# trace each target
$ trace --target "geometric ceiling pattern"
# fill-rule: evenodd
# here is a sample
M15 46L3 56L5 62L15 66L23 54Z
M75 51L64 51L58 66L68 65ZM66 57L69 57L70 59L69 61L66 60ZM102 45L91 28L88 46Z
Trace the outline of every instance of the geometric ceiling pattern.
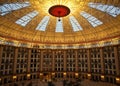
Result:
M38 30L45 31L50 18L49 16L45 16L41 21L37 27L36 30Z
M88 2L88 6L92 8L94 8L103 12L105 12L114 17L117 17L120 13L120 8L118 7L116 7L112 5L107 4L97 3L90 2L89 4Z
M120 0L9 0L6 2L5 0L1 0L0 3L0 37L6 38L11 40L11 39L20 41L25 42L35 43L54 44L73 44L80 43L97 42L108 39L112 40L111 39L116 37L120 37ZM50 7L54 6L55 5L63 5L67 6L70 10L70 14L68 16L60 18L61 22L57 17L50 15L48 11Z
M39 14L40 13L36 11L32 11L34 12L31 12L19 19L14 23L18 24L22 26L26 26L33 18Z
M84 18L86 18L90 24L94 27L96 27L104 23L102 22L93 16L83 11L80 13Z
M24 8L30 6L30 3L28 2L20 2L22 3L18 2L14 2L16 3L6 3L1 5L0 8L0 13L1 11L0 15L3 16L13 11L18 10L22 8Z

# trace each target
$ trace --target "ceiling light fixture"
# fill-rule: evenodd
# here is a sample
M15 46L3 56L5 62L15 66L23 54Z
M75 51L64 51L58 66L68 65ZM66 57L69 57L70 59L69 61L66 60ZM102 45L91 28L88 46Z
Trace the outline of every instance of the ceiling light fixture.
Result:
M62 21L60 19L60 17L64 17L70 14L70 10L67 6L61 5L55 5L49 8L49 12L51 15L59 18L58 21Z

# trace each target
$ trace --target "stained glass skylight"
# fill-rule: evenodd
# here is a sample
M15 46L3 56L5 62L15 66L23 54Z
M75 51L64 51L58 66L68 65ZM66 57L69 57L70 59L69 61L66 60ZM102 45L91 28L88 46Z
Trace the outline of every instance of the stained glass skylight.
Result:
M88 5L89 7L94 8L103 12L105 12L114 17L118 16L120 13L120 8L118 7L116 7L112 5L105 5L100 3L96 3L90 2Z
M90 14L83 11L79 14L82 16L87 19L88 22L94 27L98 26L104 23L102 22L95 17L91 15Z
M69 18L70 20L71 26L72 24L73 31L77 31L84 30L82 28L74 16L70 16Z
M49 16L45 16L41 21L37 27L36 30L45 31L50 18Z
M14 23L16 23L22 26L26 26L33 18L39 14L40 13L36 11L32 11L34 12L31 12L28 14L19 19Z
M60 22L59 20L58 22L59 18L57 18L56 29L55 33L56 32L63 32L63 23L62 18L60 18Z
M21 3L17 2L18 3L13 3L0 5L0 15L3 16L11 12L12 11L20 9L31 5L30 4L29 2L25 2Z

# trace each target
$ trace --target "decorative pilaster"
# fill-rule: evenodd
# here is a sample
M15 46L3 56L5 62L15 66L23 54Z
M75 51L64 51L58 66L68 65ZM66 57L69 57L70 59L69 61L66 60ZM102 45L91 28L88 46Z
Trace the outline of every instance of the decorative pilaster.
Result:
M55 67L55 51L52 51L52 71L54 71Z
M40 63L40 72L43 72L43 50L41 50L41 54Z
M28 62L27 69L27 73L30 73L30 69L31 57L31 49L29 49L28 52Z
M87 50L88 62L88 72L91 73L91 58L90 53L90 49Z
M13 73L15 76L16 72L17 64L16 66L17 62L17 58L18 54L18 47L15 47L15 53L14 57L14 61L13 65L14 63L13 68Z
M78 72L78 59L77 50L75 50L75 71Z
M2 59L3 47L4 46L0 46L0 67L1 65Z
M118 56L118 51L117 46L114 46L114 53L115 61L116 71L116 75L119 76L120 76L120 67L119 66L120 64Z
M67 62L66 59L67 61L66 53L66 49L64 52L64 71L66 71Z
M103 48L101 46L100 50L100 54L101 64L101 73L104 74L105 72L105 67L104 62L105 64L104 59L103 52Z

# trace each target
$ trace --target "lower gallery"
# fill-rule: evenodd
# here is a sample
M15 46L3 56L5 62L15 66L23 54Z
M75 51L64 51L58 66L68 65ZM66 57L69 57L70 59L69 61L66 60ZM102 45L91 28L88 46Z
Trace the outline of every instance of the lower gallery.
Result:
M17 47L9 45L0 45L0 86L102 86L100 85L107 86L119 86L120 84L120 45L116 45L100 47L92 48L72 49L43 49L35 48ZM48 85L51 84L52 82L52 85Z

